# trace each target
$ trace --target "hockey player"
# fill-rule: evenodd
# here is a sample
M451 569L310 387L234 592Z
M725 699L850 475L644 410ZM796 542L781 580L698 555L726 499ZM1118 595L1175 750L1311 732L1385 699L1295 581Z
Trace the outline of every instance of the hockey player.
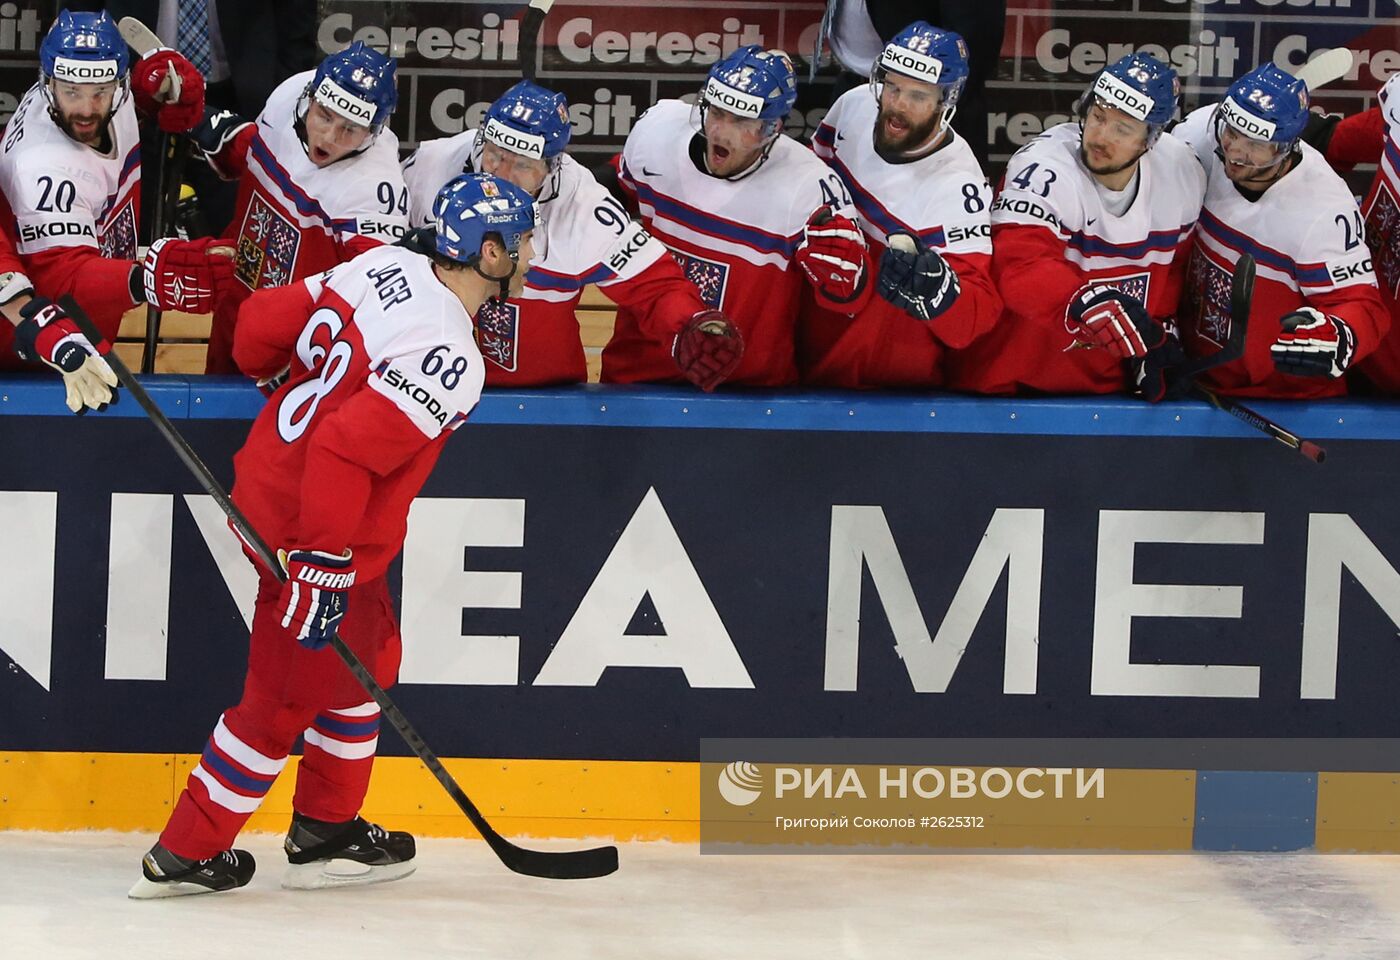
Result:
M429 219L432 200L443 183L464 171L485 171L509 181L538 198L541 208L541 260L530 269L521 297L486 303L476 321L476 338L486 363L488 386L533 386L586 381L586 362L575 309L586 284L594 283L615 302L633 309L646 329L668 350L680 335L689 340L707 337L701 327L724 320L706 306L661 242L651 237L586 169L564 153L572 131L565 97L523 79L490 105L481 127L452 137L424 142L402 167L410 195L411 225L421 228ZM687 348L678 352L692 362L678 371L704 389L713 389L722 378L699 350Z
M1055 126L1020 149L1012 158L990 213L993 242L992 273L1007 309L990 334L947 357L948 383L952 387L983 393L1116 393L1139 385L1149 400L1162 398L1161 366L1180 357L1169 332L1182 290L1185 256L1205 191L1205 176L1189 147L1162 132L1177 110L1179 83L1174 70L1152 56L1141 53L1125 56L1102 70L1076 105L1078 120Z
M1254 255L1257 271L1243 358L1208 370L1200 381L1230 395L1315 398L1344 395L1346 370L1376 349L1390 322L1376 283L1359 211L1348 187L1313 148L1299 141L1308 119L1309 95L1305 84L1268 63L1238 78L1220 104L1195 110L1173 133L1193 145L1208 171L1208 189L1191 257L1187 296L1182 311L1182 340L1189 354L1205 357L1217 352L1230 337L1229 294L1231 273L1241 251Z
M221 717L159 840L143 858L142 876L129 895L141 899L228 890L248 884L256 865L247 851L228 849L273 782L298 737L305 737L285 849L291 865L282 886L303 889L392 880L412 873L415 844L408 833L389 832L359 817L377 744L379 711L327 643L338 632L386 688L396 679L401 643L384 571L403 546L408 510L445 445L479 400L485 369L472 335L473 318L490 297L519 293L530 258L537 213L533 199L506 181L473 173L445 185L434 206L435 241L431 258L396 245L383 246L329 272L249 299L235 331L234 355L244 371L259 378L275 374L294 356L289 379L271 398L235 459L234 499L263 538L280 545L287 583L261 569L243 698Z
M236 248L235 283L228 296L217 301L206 366L207 373L236 373L232 358L233 328L240 305L252 290L286 284L325 270L375 246L402 238L407 228L408 196L399 167L397 138L386 126L397 102L395 61L358 42L327 58L314 70L294 75L276 87L255 124L226 110L208 114L192 136L212 167L222 178L240 180L235 212L226 235Z
M796 382L795 321L804 287L811 282L818 301L834 309L858 313L872 293L864 243L841 178L804 147L780 133L797 95L791 63L783 53L746 45L713 65L695 107L678 100L661 100L644 114L626 139L617 178L626 198L638 206L647 230L667 245L708 306L725 313L744 344L743 357L728 382L773 387ZM678 379L672 354L636 311L625 305L618 310L614 334L603 353L603 382L669 382ZM811 272L796 268L806 260Z
M187 60L170 51L158 51L131 71L127 47L108 15L63 11L40 45L40 80L24 96L6 128L0 151L0 189L4 196L6 222L13 224L26 276L48 298L72 293L108 339L115 338L123 313L140 303L201 314L210 311L215 293L231 281L231 260L212 240L157 239L140 262L136 260L140 181L139 136L134 99L157 111L162 125L178 128L202 111L202 80ZM181 100L157 105L157 87L172 68L181 78ZM0 357L10 353L12 334L8 325L0 324Z
M1367 243L1371 252L1380 292L1391 319L1390 330L1375 351L1350 372L1352 383L1388 394L1400 393L1400 310L1400 75L1393 74L1378 93L1378 105L1346 119L1309 117L1311 128L1316 120L1326 133L1322 140L1309 140L1338 172L1345 172L1358 163L1374 163L1378 167L1361 207Z
M1003 306L991 280L990 188L968 144L949 127L968 74L967 47L960 36L917 20L892 39L874 65L869 87L849 90L836 101L813 137L813 150L837 171L854 201L869 248L869 264L879 264L877 295L856 315L818 308L804 311L801 334L805 382L842 387L883 386L929 387L942 383L941 358L945 347L963 347L993 326ZM905 233L914 253L888 248L887 237Z

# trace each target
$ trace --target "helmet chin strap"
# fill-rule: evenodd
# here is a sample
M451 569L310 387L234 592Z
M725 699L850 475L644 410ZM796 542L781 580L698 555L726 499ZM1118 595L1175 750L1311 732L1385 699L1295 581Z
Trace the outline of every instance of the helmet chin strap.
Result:
M479 258L472 264L472 268L484 279L495 282L499 284L499 292L496 296L488 299L498 299L503 301L509 299L509 283L519 269L517 254L509 254L511 261L511 269L504 275L499 277L491 275L481 269Z

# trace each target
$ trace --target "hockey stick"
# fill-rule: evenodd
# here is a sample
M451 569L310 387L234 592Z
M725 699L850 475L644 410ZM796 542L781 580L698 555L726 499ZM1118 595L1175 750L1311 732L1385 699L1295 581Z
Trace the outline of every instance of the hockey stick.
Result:
M1212 355L1182 364L1170 373L1172 384L1190 383L1207 370L1238 360L1244 355L1256 270L1255 259L1248 253L1241 253L1237 259L1231 281L1229 310L1230 316L1230 332L1222 348Z
M165 237L173 220L183 174L184 138L180 135L167 133L161 136L157 172L156 194L151 235L153 240ZM143 58L164 46L158 37L139 20L133 17L124 17L118 23L118 31L125 41ZM162 317L161 308L148 304L146 310L146 331L141 363L141 373L153 373ZM179 77L172 65L157 94L158 99L166 102L178 100L181 90Z
M1314 91L1346 76L1351 69L1354 57L1350 49L1343 47L1327 50L1305 63L1293 73L1295 78L1303 80L1310 91Z
M555 0L531 0L521 20L520 35L520 68L523 79L534 82L536 78L537 68L537 52L544 20Z
M367 668L338 635L332 633L329 644L379 706L383 715L438 781L508 869L524 875L554 879L578 879L598 877L613 873L619 865L616 846L561 852L531 850L518 846L503 837L491 826ZM269 547L253 528L191 446L151 398L113 350L107 354L107 360L123 386L133 396L206 493L212 497L263 565L284 583L287 575ZM95 347L104 338L70 295L58 301Z
M1316 464L1325 461L1326 451L1316 443L1304 439L1248 407L1198 384L1192 384L1190 395L1234 416L1249 425L1299 452Z

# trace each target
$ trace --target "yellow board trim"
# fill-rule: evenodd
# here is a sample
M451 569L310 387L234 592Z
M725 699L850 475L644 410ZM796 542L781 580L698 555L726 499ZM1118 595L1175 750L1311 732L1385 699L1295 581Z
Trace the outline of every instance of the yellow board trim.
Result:
M451 759L443 762L498 830L513 837L606 838L616 841L653 840L693 843L700 839L700 763L609 761ZM199 755L32 752L0 752L0 829L59 831L89 829L159 832ZM1099 805L1091 817L1079 817L1063 803L1017 805L1002 812L1003 845L1069 849L1190 849L1195 784L1193 771L1113 771L1116 801ZM369 817L422 836L475 837L475 832L425 768L415 758L379 757L364 808ZM248 823L248 830L279 833L287 829L295 777L283 774Z

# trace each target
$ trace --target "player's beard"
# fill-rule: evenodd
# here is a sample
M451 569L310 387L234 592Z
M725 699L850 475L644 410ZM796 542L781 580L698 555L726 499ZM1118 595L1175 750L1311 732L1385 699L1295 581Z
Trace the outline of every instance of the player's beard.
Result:
M65 117L54 111L56 122L67 136L76 141L89 146L98 147L107 140L111 117L88 116L72 117ZM91 123L95 121L95 126L92 132L85 135L79 133L76 127L76 122L86 122Z
M1140 161L1145 154L1145 150L1138 153L1129 160L1119 164L1100 167L1095 166L1084 143L1081 140L1080 159L1084 166L1093 174L1103 176L1110 176L1128 170Z
M937 111L924 123L916 125L909 122L907 117L881 108L877 115L874 132L874 143L877 154L884 159L898 158L926 145L937 129L941 119L941 111ZM892 137L885 134L885 122L892 114L906 123L906 131L901 135Z

